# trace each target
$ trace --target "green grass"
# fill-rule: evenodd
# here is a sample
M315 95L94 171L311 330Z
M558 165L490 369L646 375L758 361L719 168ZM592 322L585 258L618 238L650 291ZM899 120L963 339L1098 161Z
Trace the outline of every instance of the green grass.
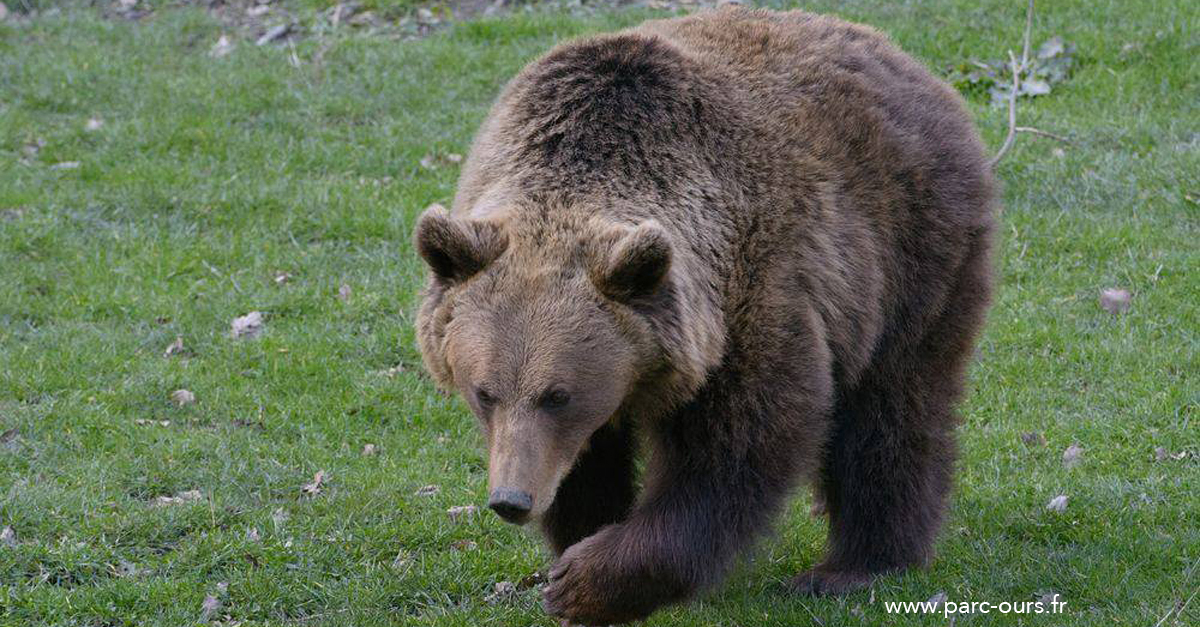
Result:
M227 58L207 56L222 27L197 9L164 9L136 24L75 9L20 25L0 22L0 431L16 429L0 443L0 524L16 531L15 546L0 545L0 625L184 625L198 620L208 593L223 601L221 613L245 624L551 625L532 589L489 604L493 583L519 580L544 566L547 557L535 537L486 515L454 524L445 509L483 501L486 463L465 405L437 394L421 370L410 324L423 271L408 243L412 219L426 205L451 198L458 166L420 167L425 154L465 153L472 133L504 80L557 40L638 22L641 12L533 13L466 24L417 42L338 30L274 49L242 41ZM782 582L819 558L824 532L800 497L768 541L722 587L695 604L660 612L649 625L949 624L941 617L885 615L883 601L924 600L944 590L952 601L1024 601L1054 590L1069 604L1061 617L978 615L959 619L966 625L1197 624L1200 600L1178 610L1200 586L1200 432L1197 335L1200 298L1200 4L1184 0L1066 0L1039 4L1034 43L1058 33L1078 45L1076 72L1050 95L1021 103L1020 122L1071 137L1072 146L1024 134L998 171L1005 188L998 293L964 408L963 455L951 513L932 569L880 580L872 592L818 601L787 596ZM932 2L814 2L806 5L876 25L934 68L971 58L997 58L1019 45L1024 3L998 0L939 0ZM982 100L971 105L990 147L1002 141L1005 115ZM267 314L262 335L237 341L229 335L230 319L253 310ZM1104 287L1125 287L1135 294L1128 314L1113 317L1096 304ZM200 501L156 507L155 498L195 488ZM1072 442L1086 449L1078 466L1064 469L1060 454ZM300 490L321 469L328 475L323 492L309 499ZM178 387L194 391L198 402L180 409L168 397ZM1066 513L1054 515L1044 506L1057 493L1071 497ZM164 358L163 349L180 336L190 352ZM1044 433L1046 445L1025 446L1024 432ZM1155 447L1189 457L1155 462ZM413 494L427 483L442 487L434 497Z

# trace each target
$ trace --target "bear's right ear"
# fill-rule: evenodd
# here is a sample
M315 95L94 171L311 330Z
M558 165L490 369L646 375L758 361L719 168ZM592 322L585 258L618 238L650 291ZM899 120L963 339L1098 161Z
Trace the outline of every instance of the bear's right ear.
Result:
M478 273L503 253L507 245L507 238L497 225L488 221L460 220L452 217L442 205L436 204L426 209L417 221L414 231L415 246L436 277L448 282L461 282Z
M593 283L601 293L619 302L627 302L639 297L651 294L663 283L671 264L672 250L668 236L656 220L648 220L631 229L622 227L613 230L598 239L596 243L601 248L595 256L595 262L590 272Z

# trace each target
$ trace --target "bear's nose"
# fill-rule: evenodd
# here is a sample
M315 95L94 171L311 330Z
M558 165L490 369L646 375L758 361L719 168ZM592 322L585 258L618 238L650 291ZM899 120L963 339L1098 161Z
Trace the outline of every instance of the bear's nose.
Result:
M499 488L492 490L489 498L488 507L495 511L505 521L516 524L521 524L525 522L532 507L532 498L527 492L506 488Z

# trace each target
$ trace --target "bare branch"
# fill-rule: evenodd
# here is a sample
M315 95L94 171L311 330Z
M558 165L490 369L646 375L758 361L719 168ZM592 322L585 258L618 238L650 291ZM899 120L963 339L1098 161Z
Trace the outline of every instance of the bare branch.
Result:
M1026 21L1024 33L1022 56L1019 64L1014 54L1010 49L1009 54L1013 83L1008 105L1009 129L1003 144L994 157L990 160L990 165L994 168L1001 160L1012 146L1017 132L1016 119L1016 102L1020 89L1021 75L1027 68L1029 64L1030 43L1032 24L1032 18L1034 10L1034 0L1029 0L1027 7Z

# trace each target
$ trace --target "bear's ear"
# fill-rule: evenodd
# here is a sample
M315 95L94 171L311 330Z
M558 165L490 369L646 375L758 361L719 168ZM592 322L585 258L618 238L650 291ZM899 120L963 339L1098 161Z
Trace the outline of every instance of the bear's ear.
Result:
M666 233L656 221L650 219L634 228L618 228L597 239L597 243L601 248L596 256L597 260L591 271L592 282L602 294L623 303L652 293L661 285L670 267L672 254L671 245Z
M484 221L460 220L452 217L443 206L436 204L429 207L418 219L414 232L415 246L436 277L449 282L464 281L482 270L503 253L507 245L507 239L496 223Z

